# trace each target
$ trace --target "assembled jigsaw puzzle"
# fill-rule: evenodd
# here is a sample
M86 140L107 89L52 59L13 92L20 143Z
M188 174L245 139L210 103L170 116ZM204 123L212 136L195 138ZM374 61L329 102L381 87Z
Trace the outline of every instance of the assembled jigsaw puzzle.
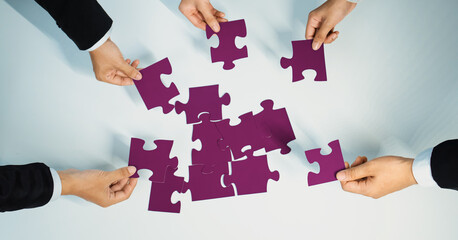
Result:
M226 22L220 22L220 31L216 34L207 24L206 31L206 35L208 40L214 35L218 36L219 44L217 48L211 48L211 58L213 63L218 62L223 62L223 69L228 70L235 68L234 60L240 59L248 57L248 51L246 45L240 49L235 45L235 41L236 37L246 37L247 33L245 21L243 19L241 20L232 21Z
M285 58L286 57L281 58L281 66L285 69L291 67L292 69L292 81L294 82L299 81L304 79L303 71L311 69L316 71L315 81L327 81L326 68L325 64L324 51L324 44L316 51L312 49L312 44L313 40L302 40L300 41L292 41L293 55L291 59Z

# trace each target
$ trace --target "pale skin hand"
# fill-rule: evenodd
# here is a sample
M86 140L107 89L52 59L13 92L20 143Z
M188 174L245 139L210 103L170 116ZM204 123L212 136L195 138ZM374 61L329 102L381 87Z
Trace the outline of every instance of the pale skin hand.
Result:
M401 190L417 183L413 175L412 169L413 159L394 156L386 156L367 161L367 157L358 157L351 166L345 161L345 165L347 169L338 172L336 176L341 183L342 189L348 192L360 194L377 199L391 193Z
M130 66L130 61L125 61L119 49L113 41L109 38L106 42L95 50L90 52L90 55L93 66L93 69L97 80L120 86L131 85L133 84L133 80L140 80L142 77L141 73L136 68L140 62L136 59Z
M332 43L338 37L339 33L338 31L334 31L334 27L341 21L356 7L356 3L352 3L345 0L328 0L316 9L310 12L307 23L306 30L306 39L313 39L312 48L317 51L323 43Z
M225 14L219 11L212 6L209 0L182 0L179 6L179 9L188 20L195 26L205 31L206 25L207 23L214 32L219 32L220 30L219 22L227 22L228 20L224 18Z
M62 184L62 195L74 195L96 204L102 207L107 207L125 200L129 198L137 184L138 178L128 178L135 173L136 169L135 167L129 166L112 171L90 170L86 170L82 171L73 169L62 171L58 171Z

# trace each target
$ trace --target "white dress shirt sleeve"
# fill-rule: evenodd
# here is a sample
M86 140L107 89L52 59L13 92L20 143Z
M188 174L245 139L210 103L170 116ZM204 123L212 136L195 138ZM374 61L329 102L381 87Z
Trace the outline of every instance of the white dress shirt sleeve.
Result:
M50 168L50 170L53 180L53 185L54 187L53 194L49 202L47 203L54 201L60 197L61 196L62 188L61 180L57 172L57 171L52 168Z
M112 29L113 26L110 27L110 28L104 36L97 42L91 47L85 51L92 51L96 49L106 42L111 35Z
M421 186L435 187L439 188L439 187L435 181L432 176L431 167L431 160L432 148L431 148L422 152L416 156L413 162L412 169L413 174L418 184Z

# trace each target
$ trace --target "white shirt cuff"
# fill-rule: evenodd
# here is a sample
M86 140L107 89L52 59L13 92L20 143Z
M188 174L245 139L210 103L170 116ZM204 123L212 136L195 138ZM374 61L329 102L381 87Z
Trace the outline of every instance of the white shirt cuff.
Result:
M50 170L53 180L54 185L53 183L54 188L52 197L49 202L55 201L57 199L61 196L62 188L61 180L59 175L58 175L57 171L52 168L50 168Z
M431 160L432 148L431 148L424 151L417 155L413 162L412 169L412 170L414 177L419 185L423 186L432 187L439 187L432 177L431 168Z
M85 51L91 51L95 50L107 41L107 40L111 35L112 29L112 25L110 28L104 36L97 42L91 47Z

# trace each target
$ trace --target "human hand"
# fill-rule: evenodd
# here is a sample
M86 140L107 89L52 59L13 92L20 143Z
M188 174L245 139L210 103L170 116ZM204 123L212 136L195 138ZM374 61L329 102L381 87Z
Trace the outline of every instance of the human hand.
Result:
M338 37L339 33L338 31L334 31L334 27L347 15L356 7L356 3L349 2L346 0L328 0L317 8L309 13L308 21L306 28L306 39L314 39L312 46L313 50L318 50L323 43L331 43Z
M179 9L188 20L195 26L205 31L206 25L207 23L214 32L219 32L220 30L219 22L227 22L228 20L224 18L225 14L215 9L211 4L209 0L182 0L179 6Z
M358 157L349 169L349 164L345 162L346 169L338 172L336 177L341 183L342 189L349 192L365 195L376 199L396 191L398 191L417 183L413 175L412 169L413 159L393 156L387 156L374 159L368 162L366 157Z
M138 178L128 178L136 172L136 167L130 166L111 171L91 170L86 170L82 171L73 169L62 171L58 171L62 184L62 195L74 195L96 204L102 207L107 207L125 200L129 198L137 183Z
M100 81L122 86L129 85L133 85L133 79L138 80L142 78L141 74L136 68L140 62L136 60L130 65L130 61L125 61L119 49L113 41L109 38L106 42L95 50L91 51L90 55L93 66L93 68L96 78Z

